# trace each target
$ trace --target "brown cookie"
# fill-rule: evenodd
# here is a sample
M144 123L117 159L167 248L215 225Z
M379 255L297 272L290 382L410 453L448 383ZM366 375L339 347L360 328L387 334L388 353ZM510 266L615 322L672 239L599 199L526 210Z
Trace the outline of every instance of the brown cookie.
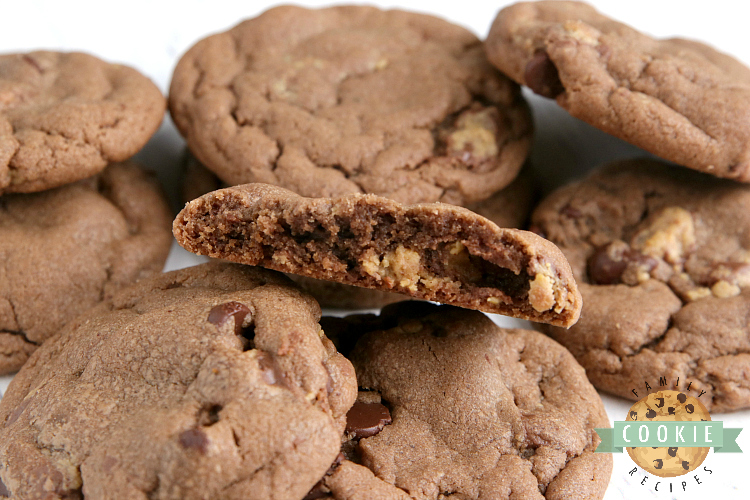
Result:
M347 441L342 448L347 461L336 464L318 487L319 494L338 499L437 499L452 496L468 499L546 498L551 499L602 498L612 470L612 455L593 453L600 441L593 428L609 426L603 403L572 356L561 346L538 332L500 328L480 312L424 303L404 302L385 307L379 317L356 316L350 321L336 318L334 332L339 341L357 342L350 355L362 391L347 417Z
M250 184L214 191L189 203L174 221L173 230L179 244L193 253L366 288L403 293L414 297L569 327L577 320L581 304L579 295L567 261L554 245L530 232L499 228L488 220L466 209L441 203L405 205L373 195L349 195L336 198L304 198L288 190L265 184Z
M633 160L614 163L595 172L586 179L559 189L542 202L532 216L532 224L566 254L578 280L585 305L579 323L569 331L550 329L552 336L572 351L596 387L628 398L638 398L630 391L643 388L646 381L653 386L663 377L682 388L692 381L692 389L710 411L723 411L750 407L750 395L747 390L747 374L750 370L750 331L746 319L750 313L750 186L708 176L649 160Z
M488 57L502 71L539 94L553 98L572 115L598 128L670 161L717 176L750 183L750 70L735 59L698 42L679 39L657 40L602 15L587 4L577 2L543 1L515 4L500 11L492 26L486 45Z
M139 498L190 499L301 498L321 477L339 451L346 413L356 397L356 383L351 364L340 355L319 329L320 308L312 298L298 291L284 276L266 270L222 263L212 263L160 275L119 292L110 300L83 315L38 350L11 383L0 405L0 486L14 498Z
M88 54L39 51L26 54L0 55L0 193L33 192L52 188L94 175L111 162L121 161L131 157L143 147L161 123L166 105L163 95L149 79L130 67L107 63Z
M7 195L0 197L0 259L4 264L0 269L0 375L18 370L34 350L69 321L113 294L117 290L142 278L161 271L166 260L172 240L169 229L172 216L161 189L153 175L130 163L112 164L96 177L39 193Z
M528 168L524 168L519 175L511 184L488 199L469 206L469 209L489 219L500 227L511 228L520 228L524 226L528 217L534 195L534 188L531 173ZM387 304L403 300L403 295L385 292L290 274L288 276L305 291L313 296L322 307L350 309L367 308L379 308ZM204 167L192 154L187 153L185 164L185 174L182 187L183 200L186 203L202 195L225 186L212 172Z
M481 42L467 30L437 18L421 14L359 6L342 6L316 10L286 6L272 9L229 30L200 41L185 54L176 67L170 90L169 103L171 115L195 156L230 185L257 182L271 183L311 197L332 196L354 193L373 193L407 203L440 201L456 204L474 203L488 197L514 180L528 152L532 130L529 112L517 86L488 64Z

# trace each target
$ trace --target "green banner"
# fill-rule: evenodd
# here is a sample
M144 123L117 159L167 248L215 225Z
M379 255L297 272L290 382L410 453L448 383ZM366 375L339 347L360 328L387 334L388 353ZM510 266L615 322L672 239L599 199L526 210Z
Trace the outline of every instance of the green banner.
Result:
M595 429L602 441L595 451L601 453L621 453L625 447L713 447L715 452L722 453L742 453L736 440L742 429L738 428L731 428L723 429L723 421L616 421L613 428Z

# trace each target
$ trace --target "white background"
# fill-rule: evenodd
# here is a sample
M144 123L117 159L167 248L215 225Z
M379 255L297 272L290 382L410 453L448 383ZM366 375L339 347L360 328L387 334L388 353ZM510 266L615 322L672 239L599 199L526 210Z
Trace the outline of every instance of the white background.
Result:
M127 2L38 0L14 1L0 0L0 52L24 51L41 48L57 50L83 50L110 61L131 65L150 77L166 93L173 68L179 56L196 41L208 34L227 29L242 19L256 15L274 4L269 2L184 0L180 1L134 0ZM603 12L650 34L661 37L679 36L702 40L750 64L750 45L747 34L750 9L747 2L739 0L687 1L600 0L590 2ZM642 154L639 150L597 131L570 117L552 102L532 96L537 132L532 158L536 169L544 173L546 184L553 185L577 175L606 160ZM639 471L631 477L627 473L635 466L626 454L616 455L612 480L605 499L657 498L696 499L708 497L727 499L750 498L750 487L747 470L750 463L750 430L744 430L738 441L747 453L736 455L711 453L704 464L714 472L697 474L702 484L697 484L692 474L672 480L674 492L668 493L668 480L663 480L658 493L652 491L657 479ZM511 2L466 2L403 1L396 3L372 2L383 7L397 7L434 14L462 25L484 38L498 10ZM157 172L167 187L173 203L177 206L178 161L184 144L168 118L139 157L140 161ZM724 420L724 427L750 427L750 410L731 414L713 414L713 420ZM623 420L631 402L602 395L611 420ZM165 270L191 265L201 261L174 246ZM527 323L495 317L498 323L509 326ZM4 390L11 377L0 377L0 390ZM324 5L328 2L296 2L302 5ZM682 491L681 481L687 481L686 492Z

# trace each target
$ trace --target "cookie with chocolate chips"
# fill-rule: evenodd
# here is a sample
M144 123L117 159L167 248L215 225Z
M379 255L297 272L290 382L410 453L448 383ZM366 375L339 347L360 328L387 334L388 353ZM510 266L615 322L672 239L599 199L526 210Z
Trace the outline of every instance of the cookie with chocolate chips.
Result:
M717 176L750 183L750 69L735 59L699 42L680 39L654 39L603 15L585 3L561 1L520 2L501 10L493 24L486 42L487 55L492 63L517 82L527 85L536 93L552 98L572 115L600 129L670 161Z
M93 178L39 193L3 195L0 199L0 294L0 375L18 370L34 350L76 316L111 296L117 290L136 281L161 271L167 258L172 239L169 230L172 214L154 176L130 162L112 165Z
M417 302L403 302L385 307L379 317L360 315L321 323L344 353L355 344L348 356L354 365L361 390L358 400L347 416L347 441L341 449L346 460L336 462L308 498L361 499L440 499L452 495L468 499L490 498L602 498L611 474L612 456L593 453L600 441L593 427L609 426L603 404L582 369L562 346L535 331L500 328L481 312Z
M25 54L0 55L0 194L41 191L89 177L101 171L110 163L128 159L142 148L161 124L167 102L158 88L147 78L134 69L120 64L110 64L88 54L38 51Z
M529 168L524 168L519 175L511 184L488 199L478 203L467 206L467 208L485 217L500 227L507 228L520 228L525 226L534 197L535 191L531 172ZM403 300L401 295L291 274L287 275L305 291L313 296L323 308L361 309L379 308L387 304ZM207 169L191 154L187 152L184 166L185 174L182 187L183 199L186 203L207 193L225 186L211 171Z
M531 217L535 229L557 244L570 261L585 303L579 323L569 330L549 329L552 336L573 352L596 387L624 397L633 398L632 389L660 377L692 383L692 389L710 411L724 411L750 407L750 394L745 390L750 363L750 331L746 319L750 313L750 186L712 177L651 160L632 160L611 164L594 172L588 178L559 189L542 202Z
M302 498L325 472L339 452L346 414L356 398L356 382L351 364L337 352L319 328L320 307L280 273L227 263L211 263L142 280L79 318L35 352L10 385L0 404L0 486L10 498L65 498L92 497L188 499L221 498Z
M568 327L576 322L581 303L568 263L556 247L531 232L499 228L488 220L464 208L440 203L407 205L373 195L350 195L337 198L304 198L288 190L265 184L248 184L215 191L190 202L175 219L173 230L178 242L193 253L351 285L406 294L419 299L431 300Z
M529 150L532 131L529 110L517 86L487 63L481 41L465 29L428 15L360 6L340 6L317 10L284 5L199 42L184 55L176 67L170 89L169 106L173 119L195 156L229 185L260 182L281 186L305 196L317 197L369 192L407 203L439 201L462 205L485 199L514 180Z

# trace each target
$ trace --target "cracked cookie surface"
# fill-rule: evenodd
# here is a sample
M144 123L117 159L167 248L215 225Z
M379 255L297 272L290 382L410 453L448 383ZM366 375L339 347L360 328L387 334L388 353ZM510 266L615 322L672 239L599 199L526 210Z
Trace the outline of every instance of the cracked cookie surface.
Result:
M89 308L110 297L115 291L140 279L161 271L171 246L170 224L171 212L154 176L134 164L126 162L112 165L93 178L39 193L7 194L0 198L0 321L0 375L18 370L33 351L68 322Z
M529 112L517 86L487 63L481 42L467 30L434 17L400 11L383 11L372 7L342 6L316 10L287 6L272 9L229 30L200 41L183 56L175 70L169 96L170 112L193 153L229 185L259 181L287 188L306 196L335 196L352 193L373 193L407 203L441 201L460 205L483 200L514 180L528 152L532 130Z
M10 385L0 404L0 487L13 498L44 499L56 498L301 499L323 474L339 451L347 411L356 397L356 383L352 366L323 334L319 326L320 308L311 297L299 291L287 278L271 271L223 263L210 263L143 280L85 314L35 352Z
M347 437L342 456L318 485L317 494L337 499L406 499L435 500L453 495L467 499L548 498L601 498L609 481L613 462L610 454L594 454L600 440L593 428L609 426L603 403L576 361L562 346L535 331L500 328L481 312L417 302L404 302L384 307L380 316L358 315L345 318L326 318L322 326L353 362L360 388L359 405L373 408L365 419L360 411L354 423L350 412ZM367 431L361 436L356 433L360 428Z
M349 195L336 198L305 198L285 189L265 184L248 184L215 191L188 203L175 220L173 230L179 244L193 253L366 288L403 293L414 297L569 327L577 320L582 305L568 262L554 245L530 232L498 227L488 220L464 208L441 203L405 205L374 195Z
M598 128L670 161L717 176L750 183L750 69L735 59L699 42L680 39L654 39L601 14L588 5L580 2L542 1L515 4L500 11L489 33L486 45L488 57L500 70L539 94L552 98L572 115Z
M118 64L110 64L88 54L38 51L25 54L0 55L0 193L41 191L89 177L104 169L108 163L127 160L142 148L161 124L167 102L156 86L147 78L134 69Z
M746 318L750 313L750 187L650 160L634 160L615 163L597 170L586 179L561 188L541 203L532 216L532 226L558 245L570 261L585 303L579 323L566 332L552 328L548 331L575 355L596 387L633 400L632 389L643 387L643 381L658 381L660 377L692 383L692 391L703 392L701 400L710 411L724 411L750 407L750 382L745 374L750 370L750 332Z

